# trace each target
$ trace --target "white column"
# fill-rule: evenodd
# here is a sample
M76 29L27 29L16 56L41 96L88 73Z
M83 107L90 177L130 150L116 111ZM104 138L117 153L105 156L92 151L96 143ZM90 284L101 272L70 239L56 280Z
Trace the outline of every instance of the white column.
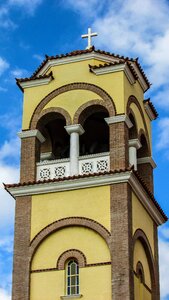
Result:
M78 162L79 156L79 135L83 134L84 132L84 131L83 127L79 124L74 124L76 125L72 125L66 126L64 127L70 136L70 175L78 175L79 173L79 160Z
M134 165L134 170L137 170L137 151L141 146L141 144L139 140L137 139L133 139L129 140L129 161L130 165Z

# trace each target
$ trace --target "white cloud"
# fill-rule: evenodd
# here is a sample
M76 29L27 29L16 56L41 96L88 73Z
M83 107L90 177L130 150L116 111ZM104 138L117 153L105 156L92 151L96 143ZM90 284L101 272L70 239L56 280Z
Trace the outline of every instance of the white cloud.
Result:
M15 29L17 26L18 25L14 23L11 18L11 12L12 10L17 8L22 10L21 12L29 15L33 15L35 11L38 7L43 1L44 0L3 0L0 7L0 27L6 29Z
M0 299L3 300L11 300L11 297L9 293L4 289L0 288Z
M24 8L25 12L30 13L28 14L33 14L36 9L43 1L44 0L9 0L8 2L8 6L11 7L17 7Z
M165 98L165 101L162 97L166 95L168 91L169 65L169 17L169 4L167 0L134 0L123 0L106 1L92 0L94 1L79 0L75 1L71 0L67 0L65 3L72 9L79 12L86 22L86 13L93 31L98 31L98 37L93 40L97 48L102 48L109 51L128 56L135 57L139 56L150 81L153 85L151 90L156 93L158 88L159 89L163 88L163 94L161 93L160 101L156 101L156 105L166 108L169 104L169 97ZM104 8L100 12L100 2Z
M8 253L12 253L13 251L13 236L11 235L7 235L9 236L1 237L0 240L0 246L2 250L3 248L3 252Z
M0 92L7 92L7 89L3 87L0 86Z
M81 13L86 16L90 17L90 18L100 11L104 4L104 1L92 0L88 1L82 0L75 0L77 1L71 0L62 0L63 5L65 5L78 12ZM107 5L109 1L107 0Z
M34 58L38 60L40 62L41 62L45 59L44 58L43 56L38 54L34 54L33 57Z
M0 208L1 206L0 213L0 229L4 228L4 230L7 226L11 227L13 225L14 217L14 208L15 202L13 198L5 191L3 187L2 182L7 183L13 183L18 182L19 176L19 168L13 166L13 167L0 163L0 183L1 181L0 188Z
M169 263L169 241L165 240L161 238L159 240L159 258L160 276L160 286L161 296L161 300L167 300L169 296L168 280L169 276L169 267L168 269Z
M158 121L158 135L157 140L158 142L156 146L158 150L165 150L169 157L169 117L166 117Z
M16 138L17 134L17 132L19 132L21 124L21 114L18 115L18 108L17 106L17 110L12 112L9 115L9 113L2 115L0 115L0 128L6 129L4 130L7 131L6 137L8 140L12 140ZM4 147L2 144L0 149L2 149ZM13 144L11 141L11 148L13 148L12 145ZM19 143L19 139L18 137L18 141Z
M29 72L28 71L24 69L17 68L13 70L10 72L10 73L12 77L19 78L29 76Z
M19 155L20 149L20 142L18 137L14 138L10 140L5 140L4 143L0 149L0 159L1 161L7 157L14 158Z
M9 68L9 64L6 60L1 57L0 58L0 76Z
M12 29L16 28L16 24L10 19L9 15L9 11L8 6L7 8L4 4L4 6L0 7L0 27L1 27L5 29L11 28Z

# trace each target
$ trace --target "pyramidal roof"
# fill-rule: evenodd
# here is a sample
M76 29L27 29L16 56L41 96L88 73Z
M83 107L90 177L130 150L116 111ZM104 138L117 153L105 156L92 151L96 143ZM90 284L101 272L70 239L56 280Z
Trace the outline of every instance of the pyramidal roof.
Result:
M52 56L45 55L45 58L40 65L29 78L25 78L15 79L22 91L24 87L27 87L23 84L29 81L42 80L52 80L53 78L52 72L48 73L49 69L53 66L84 60L91 59L95 59L100 60L104 63L97 66L93 66L89 65L89 71L96 73L96 69L107 68L112 68L118 65L125 66L129 68L131 73L135 80L138 80L143 89L144 92L149 89L150 83L141 66L138 61L138 58L135 59L118 55L113 53L108 52L97 49L93 46L89 49L83 50L77 50L69 53Z

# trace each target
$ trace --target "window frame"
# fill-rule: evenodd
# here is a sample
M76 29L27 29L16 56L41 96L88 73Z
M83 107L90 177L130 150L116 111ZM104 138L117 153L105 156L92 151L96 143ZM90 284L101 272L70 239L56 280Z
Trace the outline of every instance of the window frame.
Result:
M71 258L67 261L66 266L66 270L65 268L66 276L66 295L69 296L73 296L80 295L80 291L79 272L79 264L77 259L75 258ZM74 265L74 269L73 271L73 267Z

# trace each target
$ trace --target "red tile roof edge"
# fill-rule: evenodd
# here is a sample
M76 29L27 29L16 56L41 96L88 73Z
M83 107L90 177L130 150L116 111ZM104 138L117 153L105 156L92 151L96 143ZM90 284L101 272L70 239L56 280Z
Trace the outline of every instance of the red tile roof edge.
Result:
M89 53L94 52L96 53L105 55L117 58L122 59L125 61L134 61L136 62L138 58L134 59L132 58L126 57L116 54L108 52L98 49L97 51L93 45L90 49L80 50L76 50L69 53L63 54L52 56L45 55L45 58L41 64L35 71L31 77L33 77L37 75L38 73L43 67L46 63L46 62L50 60L63 58L73 56Z
M84 178L89 177L97 177L97 176L113 174L125 172L130 171L132 171L137 178L138 180L144 188L147 194L148 194L152 201L163 217L166 222L168 219L168 218L157 201L145 182L142 178L138 173L138 172L133 170L133 166L124 169L120 169L112 170L108 172L103 172L84 175L77 175L71 176L55 179L51 179L40 181L32 181L14 184L7 184L3 183L5 189L11 194L9 190L7 189L14 188L23 186L27 186L37 184L42 184L56 182L68 180Z
M150 98L147 99L146 100L145 98L144 103L148 103L155 117L155 120L159 115L155 107L151 101L150 102Z
M45 58L40 65L31 76L30 78L27 78L27 80L31 79L35 79L38 74L47 62L48 61L55 59L59 59L72 56L75 56L92 52L105 55L112 57L114 57L129 63L131 64L131 62L135 62L148 86L148 88L150 87L150 83L143 70L141 66L138 62L138 58L135 58L135 59L123 56L105 51L98 49L97 51L93 45L90 49L82 50L76 50L69 53L52 56L45 55ZM22 79L19 79L18 78L17 85L19 81L21 82ZM24 79L23 77L23 81Z
M15 78L17 83L19 84L20 83L29 81L38 80L39 80L52 77L52 79L54 79L52 71L48 74L46 74L32 77L32 76L28 78L29 77L25 78L19 78L21 79Z
M147 91L148 89L149 87L150 89L151 84L148 79L144 71L143 70L143 69L138 61L138 59L135 60L137 61L135 61L138 68L144 79L148 86Z
M136 72L131 64L131 63L128 62L130 61L119 60L119 62L112 62L103 64L95 65L93 66L89 64L89 68L92 73L93 71L93 70L102 68L114 66L116 65L127 64L131 72L136 80L138 79L138 74L137 76Z
M153 194L150 190L146 183L141 176L140 176L138 172L133 170L133 172L139 181L142 185L149 196L155 205L156 207L160 212L164 218L165 222L166 220L167 222L168 218L159 204L155 198Z
M45 180L31 181L21 183L11 184L7 184L3 183L5 188L7 189L9 188L13 188L23 186L38 184L48 183L52 182L56 182L68 180L84 178L89 177L96 177L98 176L112 174L125 172L130 171L134 168L133 167L129 167L124 169L119 169L108 171L110 172L102 172L89 174L79 175L75 175L66 177L50 179Z

